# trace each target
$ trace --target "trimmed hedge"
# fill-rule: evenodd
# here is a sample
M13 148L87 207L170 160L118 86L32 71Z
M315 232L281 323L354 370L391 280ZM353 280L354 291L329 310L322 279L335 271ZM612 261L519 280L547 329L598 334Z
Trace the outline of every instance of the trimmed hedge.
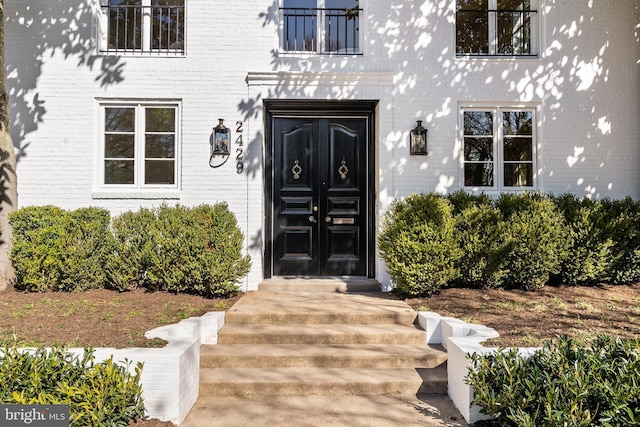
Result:
M10 214L10 222L13 228L14 244L12 250L11 257L16 273L16 289L30 291L79 291L104 287L107 278L103 268L111 239L109 228L110 216L108 210L97 208L85 208L70 212L53 206L26 207Z
M585 342L564 337L546 341L542 348L529 357L520 356L517 349L501 349L487 355L471 354L471 367L465 381L475 388L474 402L480 406L482 413L493 415L502 425L519 426L627 426L640 425L640 388L637 383L640 373L640 340L621 340L617 338L601 335L591 341Z
M23 208L11 215L10 220L14 228L14 243L12 258L17 278L16 289L32 291L77 291L105 287L123 291L131 290L139 287L176 293L191 293L209 297L231 296L238 291L238 281L247 274L250 268L250 257L241 255L244 237L226 204L204 205L192 208L162 206L154 210L142 209L137 212L126 212L110 220L108 211L96 207L67 211L52 206Z
M145 411L140 380L143 363L137 363L132 373L128 372L129 363L125 361L126 367L115 364L112 358L100 363L95 363L92 349L85 349L82 356L76 356L68 352L65 347L46 348L40 345L34 349L25 350L14 341L4 341L0 346L0 404L58 404L69 405L71 427L89 426L127 426L130 420L144 417Z
M411 195L404 201L395 203L388 215L383 218L379 242L379 250L386 262L390 274L395 283L397 292L410 296L433 294L456 276L455 262L459 256L459 249L454 239L454 225L451 204L445 199L434 194Z
M379 242L379 251L399 292L410 296L428 295L448 284L494 288L518 288L528 290L538 289L553 281L573 285L586 285L604 282L615 284L630 283L640 281L640 204L628 198L620 201L579 199L567 194L555 197L537 193L503 194L494 201L484 194L476 195L460 191L447 196L432 194L413 195L402 201L397 201L383 218Z

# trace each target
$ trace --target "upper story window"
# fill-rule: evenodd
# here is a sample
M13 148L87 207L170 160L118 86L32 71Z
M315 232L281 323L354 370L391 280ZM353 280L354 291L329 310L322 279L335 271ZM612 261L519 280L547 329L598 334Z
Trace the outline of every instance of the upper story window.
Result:
M501 190L532 189L535 185L535 109L522 109L493 107L495 108L463 108L461 112L463 151L463 181L466 188L481 190Z
M111 53L164 53L183 54L185 42L185 0L102 0L106 27L101 50Z
M535 0L456 0L456 55L461 56L537 56L537 10L535 10Z
M358 0L282 0L281 15L281 52L286 53L311 53L345 55L356 55L362 53L361 48L360 16L362 11L358 5Z
M102 146L100 151L101 187L132 189L177 188L178 167L177 163L178 139L178 106L174 104L107 103L101 107L103 121L102 126Z

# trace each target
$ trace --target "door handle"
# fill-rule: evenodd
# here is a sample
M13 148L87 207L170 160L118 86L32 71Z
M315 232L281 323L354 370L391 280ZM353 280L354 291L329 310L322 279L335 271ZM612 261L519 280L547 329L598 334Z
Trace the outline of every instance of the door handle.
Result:
M325 222L328 223L329 223L333 220L332 219L330 216L326 216L325 218Z
M312 215L308 217L309 221L309 222L314 223L316 222L316 218Z

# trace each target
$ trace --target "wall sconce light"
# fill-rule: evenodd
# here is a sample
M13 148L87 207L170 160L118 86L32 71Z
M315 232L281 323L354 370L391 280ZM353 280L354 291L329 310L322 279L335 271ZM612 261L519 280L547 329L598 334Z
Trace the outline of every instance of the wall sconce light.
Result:
M410 136L410 155L427 155L427 130L422 125L422 121L417 119L417 126L411 131Z
M212 168L215 168L220 166L226 162L229 156L229 151L231 140L231 134L230 129L224 126L224 119L220 118L217 126L213 128L213 133L210 139L210 158L209 163ZM216 157L220 157L220 159L216 159Z

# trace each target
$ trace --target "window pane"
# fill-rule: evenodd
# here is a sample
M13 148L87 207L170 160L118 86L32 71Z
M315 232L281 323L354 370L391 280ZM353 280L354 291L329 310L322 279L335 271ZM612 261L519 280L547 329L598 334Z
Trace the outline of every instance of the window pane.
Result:
M493 135L493 114L490 112L477 112L469 111L464 113L464 135Z
M531 22L530 5L530 1L506 0L498 1L498 9L502 11L497 13L497 53L502 54L526 54L530 53L531 40L531 33L530 26Z
M146 113L145 130L148 132L175 132L175 108L147 108Z
M147 160L145 163L145 184L174 184L175 180L174 175L174 160L167 161L165 160Z
M352 53L357 53L359 50L359 39L358 35L359 27L359 16L357 12L358 4L353 0L327 0L325 3L325 51L329 52Z
M504 185L510 187L528 187L533 186L533 165L530 163L512 163L504 165Z
M493 161L493 138L464 138L464 161Z
M532 135L533 113L530 111L519 112L513 111L511 112L503 112L503 131L504 135Z
M105 158L134 158L135 152L134 139L134 135L130 134L107 134L105 137Z
M493 186L493 163L466 163L464 169L464 185L471 187L488 187Z
M484 53L488 53L488 35L489 21L487 0L457 0L456 23L456 52L459 54L470 53L475 54Z
M504 161L532 161L533 157L532 152L532 138L505 138L504 145Z
M133 132L135 128L135 110L132 108L105 108L105 130L108 132Z
M142 9L140 6L140 0L109 0L109 49L142 49L141 39Z
M285 0L282 11L283 19L283 34L284 38L283 43L283 49L289 51L313 51L317 50L317 40L316 33L317 17L316 4L315 0Z
M184 50L184 0L155 0L151 15L153 23L152 26L152 48L157 49Z
M162 134L150 134L146 135L145 150L145 158L175 158L175 139L174 135Z
M105 160L105 184L134 184L134 160Z

